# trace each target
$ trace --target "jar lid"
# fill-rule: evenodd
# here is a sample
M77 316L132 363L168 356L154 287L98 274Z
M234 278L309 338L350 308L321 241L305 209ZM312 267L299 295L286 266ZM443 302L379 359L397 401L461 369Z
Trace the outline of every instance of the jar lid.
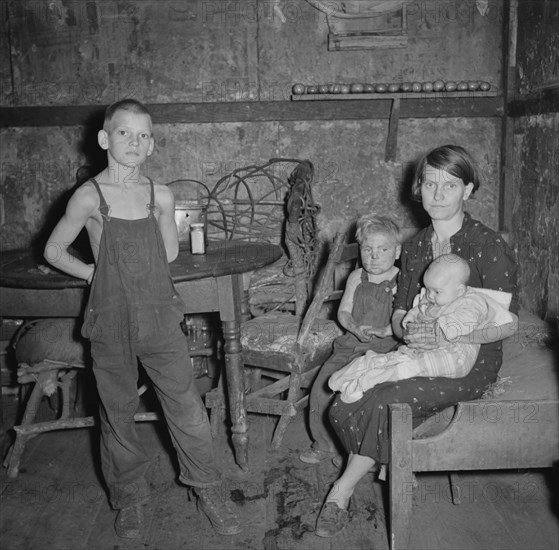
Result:
M191 223L191 227L194 228L202 228L204 227L204 223Z

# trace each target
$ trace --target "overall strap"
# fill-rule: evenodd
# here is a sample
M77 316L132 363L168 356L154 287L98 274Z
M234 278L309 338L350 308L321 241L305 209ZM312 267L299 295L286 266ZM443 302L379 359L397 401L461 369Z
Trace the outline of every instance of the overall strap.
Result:
M103 219L110 220L110 216L111 210L110 206L106 203L105 199L102 193L99 185L95 178L91 178L90 180L94 185L98 193L100 198L100 202L99 211L102 215Z
M146 207L148 211L150 217L153 217L155 208L155 207L154 184L152 180L148 177L147 178L150 184L150 203L146 205Z
M361 277L361 281L362 283L369 282L368 275L368 274L365 269L366 268L362 268Z

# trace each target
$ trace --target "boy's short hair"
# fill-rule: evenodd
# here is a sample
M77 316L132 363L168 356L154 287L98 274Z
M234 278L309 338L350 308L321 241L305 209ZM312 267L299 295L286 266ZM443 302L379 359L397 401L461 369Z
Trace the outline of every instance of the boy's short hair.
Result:
M103 128L106 130L112 119L117 111L122 110L129 111L138 114L143 114L149 116L151 116L148 110L142 103L137 100L133 99L123 99L112 104L108 106L105 112L104 119Z
M399 227L392 219L386 216L379 216L375 214L364 214L358 220L356 226L356 240L360 245L366 235L373 233L384 233L393 237L398 245L401 241Z
M421 158L416 167L411 192L412 198L417 201L421 202L421 187L424 174L425 168L428 165L436 169L441 169L462 180L464 185L473 184L472 194L479 188L480 182L479 171L474 159L468 151L461 146L453 145L445 145L432 150Z

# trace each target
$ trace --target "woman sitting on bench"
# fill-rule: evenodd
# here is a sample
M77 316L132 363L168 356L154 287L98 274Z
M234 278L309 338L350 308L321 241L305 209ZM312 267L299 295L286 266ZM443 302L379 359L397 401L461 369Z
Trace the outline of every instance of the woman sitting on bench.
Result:
M404 336L402 321L420 288L424 271L433 260L444 254L454 253L468 262L470 269L470 286L512 293L511 312L515 314L515 321L491 331L474 332L465 337L468 342L482 344L477 360L469 373L464 378L416 377L399 381L382 383L365 392L361 399L353 403L344 403L338 395L329 411L329 418L333 428L349 455L345 469L328 494L319 514L315 534L324 537L332 537L338 534L349 521L348 505L355 488L366 473L379 465L387 463L389 454L388 421L388 405L394 403L407 403L411 406L414 426L456 402L476 399L495 381L502 362L502 345L501 340L513 334L517 326L518 301L516 284L517 268L513 254L502 238L464 211L464 203L479 187L479 178L475 161L468 152L459 146L448 145L433 150L421 159L417 166L412 189L413 198L420 201L431 219L431 224L402 246L401 269L392 322L394 334L408 345L421 349L431 349L437 346L435 326L422 322L408 328Z

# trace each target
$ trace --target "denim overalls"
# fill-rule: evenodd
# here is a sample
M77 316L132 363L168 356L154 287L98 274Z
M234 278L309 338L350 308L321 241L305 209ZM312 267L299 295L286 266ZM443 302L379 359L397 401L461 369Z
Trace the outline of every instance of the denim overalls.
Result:
M102 469L109 491L111 504L117 510L145 500L150 494L145 476L150 461L139 438L133 418L139 403L137 384L139 358L153 384L163 410L180 465L180 481L191 486L206 487L219 484L221 477L215 465L207 413L194 383L192 367L186 338L179 325L186 309L172 282L162 236L155 216L154 186L150 179L151 199L147 207L148 217L136 220L113 218L96 180L92 179L100 197L100 211L104 221L96 268L81 334L90 339L94 373L100 398L101 454Z

